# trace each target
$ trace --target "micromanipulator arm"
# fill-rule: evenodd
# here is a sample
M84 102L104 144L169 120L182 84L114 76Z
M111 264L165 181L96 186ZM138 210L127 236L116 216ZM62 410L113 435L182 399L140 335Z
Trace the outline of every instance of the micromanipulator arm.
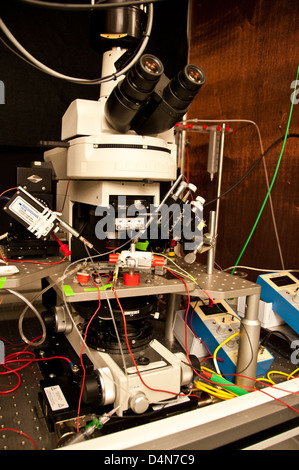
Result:
M76 231L75 229L65 222L61 220L57 213L45 206L37 199L21 187L19 186L16 192L3 208L8 214L19 222L38 238L45 239L53 232L57 232L60 226L84 243L92 250L93 245Z

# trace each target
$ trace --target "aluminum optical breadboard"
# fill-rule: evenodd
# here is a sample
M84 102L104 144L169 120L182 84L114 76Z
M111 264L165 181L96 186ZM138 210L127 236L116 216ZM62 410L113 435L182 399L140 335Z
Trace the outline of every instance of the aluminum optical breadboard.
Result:
M14 373L8 373L0 376L0 417L0 450L34 450L34 444L24 435L20 434L20 432L26 433L36 443L38 450L49 450L53 448L54 437L49 431L38 397L40 391L39 382L43 377L38 364L35 362L19 370L20 380L19 387L16 387L18 379ZM18 331L18 325L16 320L0 321L0 336L14 343L20 343L19 347L6 344L6 351L7 355L24 349L26 345L22 345ZM37 323L28 321L26 327L29 335L33 338L39 334L39 328ZM3 391L15 388L13 392L3 394ZM20 367L20 363L11 365L12 369ZM29 357L25 355L22 357Z
M196 283L185 277L184 279L191 296L207 298L206 292L213 297L224 299L251 295L260 293L260 286L245 279L237 277L221 271L216 271L212 274L206 274L206 266L195 264L190 266L182 262L176 261L185 271L195 278ZM140 272L140 281L139 285L133 287L125 286L120 280L115 287L118 297L126 297L165 294L177 294L181 295L186 294L186 288L184 283L179 279L169 273L165 276L156 275L150 272ZM98 299L98 290L90 280L88 284L82 285L78 283L75 276L65 279L63 287L60 282L55 285L56 291L60 294L64 294L66 301L71 302L88 301ZM100 295L110 298L114 298L114 292L108 289ZM59 275L55 274L50 276L50 283L58 279ZM172 268L171 262L168 266Z
M54 274L60 275L68 265L68 261L60 262L62 257L56 256L34 260L34 263L25 260L18 262L9 262L9 266L14 266L18 269L17 273L10 275L0 275L0 289L7 288L16 289L22 287L26 284L32 284L40 279L45 278Z

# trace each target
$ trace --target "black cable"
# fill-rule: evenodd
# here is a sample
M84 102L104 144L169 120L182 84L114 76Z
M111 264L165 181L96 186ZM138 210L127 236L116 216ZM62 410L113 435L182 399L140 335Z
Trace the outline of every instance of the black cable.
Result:
M291 359L289 358L291 357L284 354L278 349L270 343L268 343L267 346L267 348L271 349L283 358L287 360Z
M150 3L156 3L161 2L167 0L128 0L121 3L107 3L85 4L67 4L47 2L42 1L38 0L15 0L21 3L28 5L47 9L66 10L78 11L82 11L103 10L113 8L117 8L129 6L135 6L142 5Z
M290 347L291 342L290 338L285 334L282 332L278 330L273 330L269 332L265 335L265 336L261 342L261 346L262 346L266 347L270 338L272 335L277 336L285 340L288 344Z
M254 163L250 168L243 176L243 177L226 191L219 196L208 202L204 204L204 208L205 207L210 204L225 196L238 186L243 180L249 176L249 175L260 162L265 155L275 146L279 143L284 140L285 136L281 136L281 137L271 144L268 148ZM299 138L299 134L293 133L292 134L288 134L287 138Z

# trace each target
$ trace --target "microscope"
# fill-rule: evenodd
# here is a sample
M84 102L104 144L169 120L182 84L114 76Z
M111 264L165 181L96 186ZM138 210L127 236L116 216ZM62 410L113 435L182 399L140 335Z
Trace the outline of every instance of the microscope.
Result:
M186 113L205 80L204 72L196 65L188 64L171 79L164 74L164 66L158 57L142 51L141 39L148 36L154 7L150 5L113 8L93 22L93 37L110 46L102 55L102 82L98 101L77 99L70 104L62 119L61 140L60 144L44 153L44 161L52 165L56 188L56 205L63 208L61 214L44 208L22 188L6 207L9 214L15 217L37 236L45 239L52 233L66 233L72 263L81 269L75 272L71 288L75 294L68 296L65 285L57 289L60 300L43 318L53 333L63 333L70 348L74 351L78 367L85 371L81 379L82 403L91 409L112 406L119 417L132 413L138 415L146 413L151 405L176 403L182 388L190 383L194 374L185 353L172 351L155 338L149 318L157 313L158 294L167 292L167 256L173 256L174 250L193 261L203 246L203 199L195 194L198 189L178 172L175 126ZM51 399L48 394L59 386L54 380L51 386L42 386L43 399L47 409L51 409ZM69 408L67 399L61 398L59 411ZM169 292L178 292L178 285L169 284ZM29 220L34 212L36 221Z
M57 182L57 204L66 197L62 219L97 247L105 241L105 249L111 252L106 263L97 264L97 257L84 269L88 279L96 273L111 273L113 287L118 292L119 272L123 274L121 297L119 302L104 289L101 294L101 306L97 315L92 321L87 332L85 353L92 365L92 372L85 377L83 399L84 403L117 407L117 415L121 416L129 410L137 414L145 413L152 403L163 403L179 396L182 387L191 381L193 372L183 352L173 353L154 337L148 318L157 311L157 294L150 294L142 278L143 274L163 278L165 258L149 251L139 250L139 244L144 241L151 242L148 231L167 233L168 239L161 242L170 246L182 241L181 229L175 229L187 205L190 210L189 226L197 227L197 210L202 211L202 200L194 195L197 188L178 175L177 154L174 126L185 114L205 80L204 72L196 65L186 65L172 80L166 76L161 60L150 53L143 53L123 76L102 83L98 102L78 99L71 103L63 116L61 138L64 145L44 152L44 160L52 164ZM114 76L136 39L142 37L143 31L120 30L120 24L125 28L150 21L150 12L140 7L116 8L107 14L104 38L114 46L103 53L102 76ZM81 325L86 325L97 306L97 300L85 300L88 296L82 296L82 301L72 302L72 316L75 328L68 319L66 337L78 355L82 349L83 337L79 332ZM161 210L164 206L170 208L173 203L179 208L178 213L171 215L167 231ZM70 237L69 243L74 261L85 254L76 250L83 245ZM161 182L171 187L161 199ZM199 242L186 252L193 252L202 245L202 236ZM107 220L106 232L101 221L105 212ZM129 35L132 40L130 44L123 42ZM126 250L117 249L128 241ZM61 331L59 319L55 329ZM136 15L140 21L132 21ZM170 232L174 235L169 239Z

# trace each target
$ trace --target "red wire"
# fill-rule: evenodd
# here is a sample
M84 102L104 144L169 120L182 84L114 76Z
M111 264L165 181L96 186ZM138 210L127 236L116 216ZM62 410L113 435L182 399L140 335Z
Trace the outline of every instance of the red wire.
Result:
M6 357L5 359L5 363L1 365L7 370L4 372L0 372L0 375L5 375L13 373L14 374L18 377L18 382L16 386L11 389L4 391L0 391L0 394L6 394L10 393L14 391L20 386L21 382L21 378L17 371L18 371L26 367L33 362L33 359L28 358L24 359L25 362L26 360L26 364L22 366L15 369L11 369L5 365L8 364L12 362L18 362L23 360L19 360L18 359L14 360L13 358L20 354L31 354L35 357L34 353L30 353L27 351L20 351L22 352L13 353Z
M254 391L258 391L263 393L279 402L285 406L286 406L292 410L299 414L299 410L297 410L293 407L287 403L278 398L274 397L269 393L268 393L264 390L249 386L244 385L241 387ZM299 392L289 391L288 391L277 386L271 385L265 383L262 385L264 385L273 389L281 391L295 395L299 395ZM250 380L255 381L255 379L239 374L226 374L229 375L245 378ZM232 386L234 385L233 383Z
M185 147L186 151L186 155L187 159L186 165L187 169L186 167L187 175L187 179L189 182L189 168L190 164L189 159L189 151L188 146Z
M132 353L128 339L127 332L127 327L125 315L123 309L121 305L118 297L116 292L113 287L112 289L113 291L116 299L121 311L123 319L125 336L127 347L135 367L138 375L143 385L150 390L154 391L159 392L170 394L177 396L190 396L192 395L181 394L179 393L166 390L159 389L153 388L146 384L143 379L141 375L134 357ZM200 398L197 396L196 394L196 398Z
M25 342L19 343L13 343L9 341L2 337L0 337L0 341L1 339L2 341L15 347L19 347L25 344L23 343Z
M200 376L200 375L193 367L190 359L188 350L187 345L187 321L187 317L190 307L190 293L187 285L184 279L173 272L168 268L164 266L164 269L168 270L171 274L178 278L184 283L186 291L188 296L186 312L185 317L185 344L186 354L189 364L196 375Z
M28 439L32 442L35 448L35 450L38 450L37 445L33 439L27 434L22 431L14 429L15 428L6 427L5 428L1 428L0 431L5 431L9 430L17 433L22 435Z
M26 350L31 346L28 344L24 350L12 353L5 357L5 363L0 365L7 370L0 372L0 376L3 375L7 375L13 373L18 377L18 382L16 386L9 390L4 391L0 391L0 394L7 394L12 392L16 390L20 386L21 382L21 378L17 371L19 371L26 367L34 362L51 360L54 359L63 359L71 363L70 359L63 356L54 356L46 358L36 358L34 353ZM25 362L25 364L19 367L13 369L7 366L7 364L18 363L20 362ZM31 355L31 358L29 357L22 359L18 357L24 354ZM39 337L32 340L34 341L40 338Z
M99 300L99 304L96 310L90 319L86 327L85 332L82 349L81 348L80 357L80 361L83 371L82 383L81 388L79 399L77 415L77 432L79 432L79 425L80 411L81 405L84 386L86 373L82 358L83 351L85 347L86 339L88 330L91 323L95 316L98 312L101 306L100 291L99 287L95 282L93 279L93 284L97 287L98 291Z
M198 337L193 328L192 322L193 316L195 309L195 307L192 311L190 318L190 328L195 337L203 344L207 351L210 355L211 357L212 355L212 354L209 349L207 345L206 345L202 339L203 338ZM188 313L187 311L186 313Z
M209 293L202 289L203 292L207 295L209 299L212 304L216 304L215 300L213 299Z
M14 373L18 378L18 382L16 386L11 389L4 391L0 391L0 394L6 394L10 393L14 391L20 386L21 382L21 378L19 374L15 371L11 369L7 368L9 367L3 366L8 370L10 370L11 371L6 373ZM3 374L5 373L1 373L1 375Z
M18 380L17 384L12 388L8 390L0 391L1 396L2 395L11 393L18 389L21 384L21 377L18 373L18 371L26 367L34 362L51 360L54 359L63 359L71 363L70 359L63 356L54 356L46 358L36 358L35 354L27 350L31 345L27 345L22 351L14 352L10 354L5 357L5 363L0 365L7 370L0 372L0 375L13 374L17 376ZM37 451L37 445L33 439L28 435L22 431L17 430L9 427L4 428L0 429L1 432L9 430L17 433L25 437L32 442L32 443ZM13 369L7 366L7 364L17 363L19 362L25 362L25 364L19 367ZM11 345L16 346L23 346L24 343L19 345L13 343L2 338L0 339ZM18 357L24 354L32 356L24 359ZM40 336L39 336L32 341L39 340Z
M21 351L12 353L5 358L5 363L1 365L8 370L4 372L0 372L0 375L11 374L15 374L18 379L18 383L12 388L8 390L4 391L0 391L0 394L7 394L12 392L16 390L20 386L21 382L21 378L17 371L21 370L29 365L33 362L41 361L45 361L53 359L62 359L67 360L70 364L71 362L69 359L63 356L54 356L46 358L36 358L34 353L26 350L31 346L27 345L25 349ZM1 432L9 430L17 433L25 437L32 442L36 450L38 450L37 445L33 439L27 434L22 431L10 427L0 428ZM26 364L15 369L12 369L7 366L7 364L15 363L17 362L26 362ZM18 356L23 354L27 354L31 355L31 358L20 359ZM0 338L9 344L13 345L15 344L8 341L3 338ZM37 337L33 341L37 340L41 337ZM22 345L14 345L17 346L23 346Z

